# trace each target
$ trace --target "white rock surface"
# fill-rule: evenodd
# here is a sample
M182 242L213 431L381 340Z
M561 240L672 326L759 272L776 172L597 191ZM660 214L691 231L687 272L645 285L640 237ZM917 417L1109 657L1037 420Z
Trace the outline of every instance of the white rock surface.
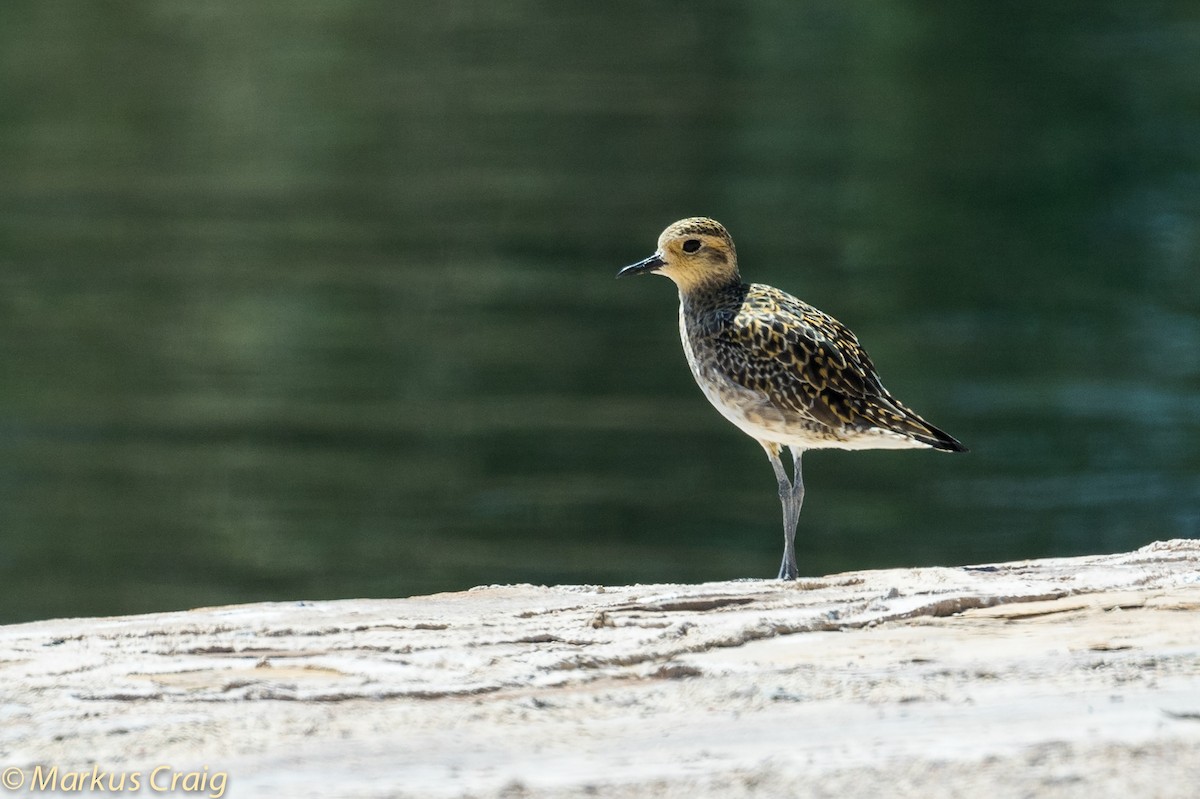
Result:
M192 788L163 795L249 797L838 797L1196 797L1200 790L1200 540L1172 540L1120 555L1022 562L975 568L928 568L850 573L786 584L767 581L631 586L497 586L411 599L257 604L130 617L56 620L0 628L0 763L10 796L40 795L30 785L56 768L61 793L94 797L90 779L139 774L142 795L157 795L173 773ZM82 779L84 789L62 791L63 779Z

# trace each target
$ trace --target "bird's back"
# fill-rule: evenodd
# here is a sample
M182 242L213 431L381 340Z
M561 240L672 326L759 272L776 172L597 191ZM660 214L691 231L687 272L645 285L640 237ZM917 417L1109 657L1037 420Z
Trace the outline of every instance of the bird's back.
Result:
M689 294L681 302L681 335L690 366L705 395L729 420L759 440L809 448L894 448L927 447L953 451L964 450L961 444L895 400L883 386L870 359L852 332L831 316L785 292L766 285L737 283Z

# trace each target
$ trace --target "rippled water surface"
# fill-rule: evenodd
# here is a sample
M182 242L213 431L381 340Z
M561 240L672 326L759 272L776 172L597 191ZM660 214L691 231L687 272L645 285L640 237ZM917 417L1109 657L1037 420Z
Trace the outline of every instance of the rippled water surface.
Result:
M61 3L8 0L0 17L0 621L165 609L249 600L408 595L496 582L686 581L775 574L782 543L774 479L759 447L712 411L691 381L677 341L675 290L665 279L614 282L615 270L650 253L660 229L680 216L710 214L731 227L747 279L779 284L854 327L895 394L973 448L968 456L923 452L814 452L805 459L808 494L798 537L802 573L1114 551L1200 531L1200 11L1193 3L788 2L689 4L194 2Z

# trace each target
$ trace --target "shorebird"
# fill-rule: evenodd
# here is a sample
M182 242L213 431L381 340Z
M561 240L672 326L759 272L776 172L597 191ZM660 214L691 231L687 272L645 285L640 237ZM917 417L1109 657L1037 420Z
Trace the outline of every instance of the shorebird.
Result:
M682 219L663 230L654 255L618 271L617 278L650 273L668 276L678 288L680 333L685 355L695 379L707 399L727 419L758 442L766 452L776 476L783 513L784 551L778 579L795 580L798 576L794 538L804 494L800 457L807 449L892 449L927 448L955 452L967 451L959 441L927 422L891 396L881 383L874 366L853 332L829 315L787 293L767 285L742 283L732 238L721 224L706 217ZM780 455L785 448L792 454L793 476L789 478Z

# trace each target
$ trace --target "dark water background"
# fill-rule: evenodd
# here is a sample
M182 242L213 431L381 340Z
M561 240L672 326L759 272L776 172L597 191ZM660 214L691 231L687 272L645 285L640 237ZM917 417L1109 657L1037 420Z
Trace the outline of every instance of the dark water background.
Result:
M179 608L249 600L408 595L495 582L690 581L774 574L781 548L775 482L759 448L709 408L688 375L677 340L675 291L665 279L614 282L616 268L650 254L660 229L682 215L713 215L732 229L747 278L783 286L853 326L896 395L973 448L965 457L923 452L813 453L806 458L808 494L798 537L802 573L1115 551L1200 532L1200 10L1196 2L944 2L838 0L737 3L373 2L134 0L101 3L6 0L0 10L0 621Z

